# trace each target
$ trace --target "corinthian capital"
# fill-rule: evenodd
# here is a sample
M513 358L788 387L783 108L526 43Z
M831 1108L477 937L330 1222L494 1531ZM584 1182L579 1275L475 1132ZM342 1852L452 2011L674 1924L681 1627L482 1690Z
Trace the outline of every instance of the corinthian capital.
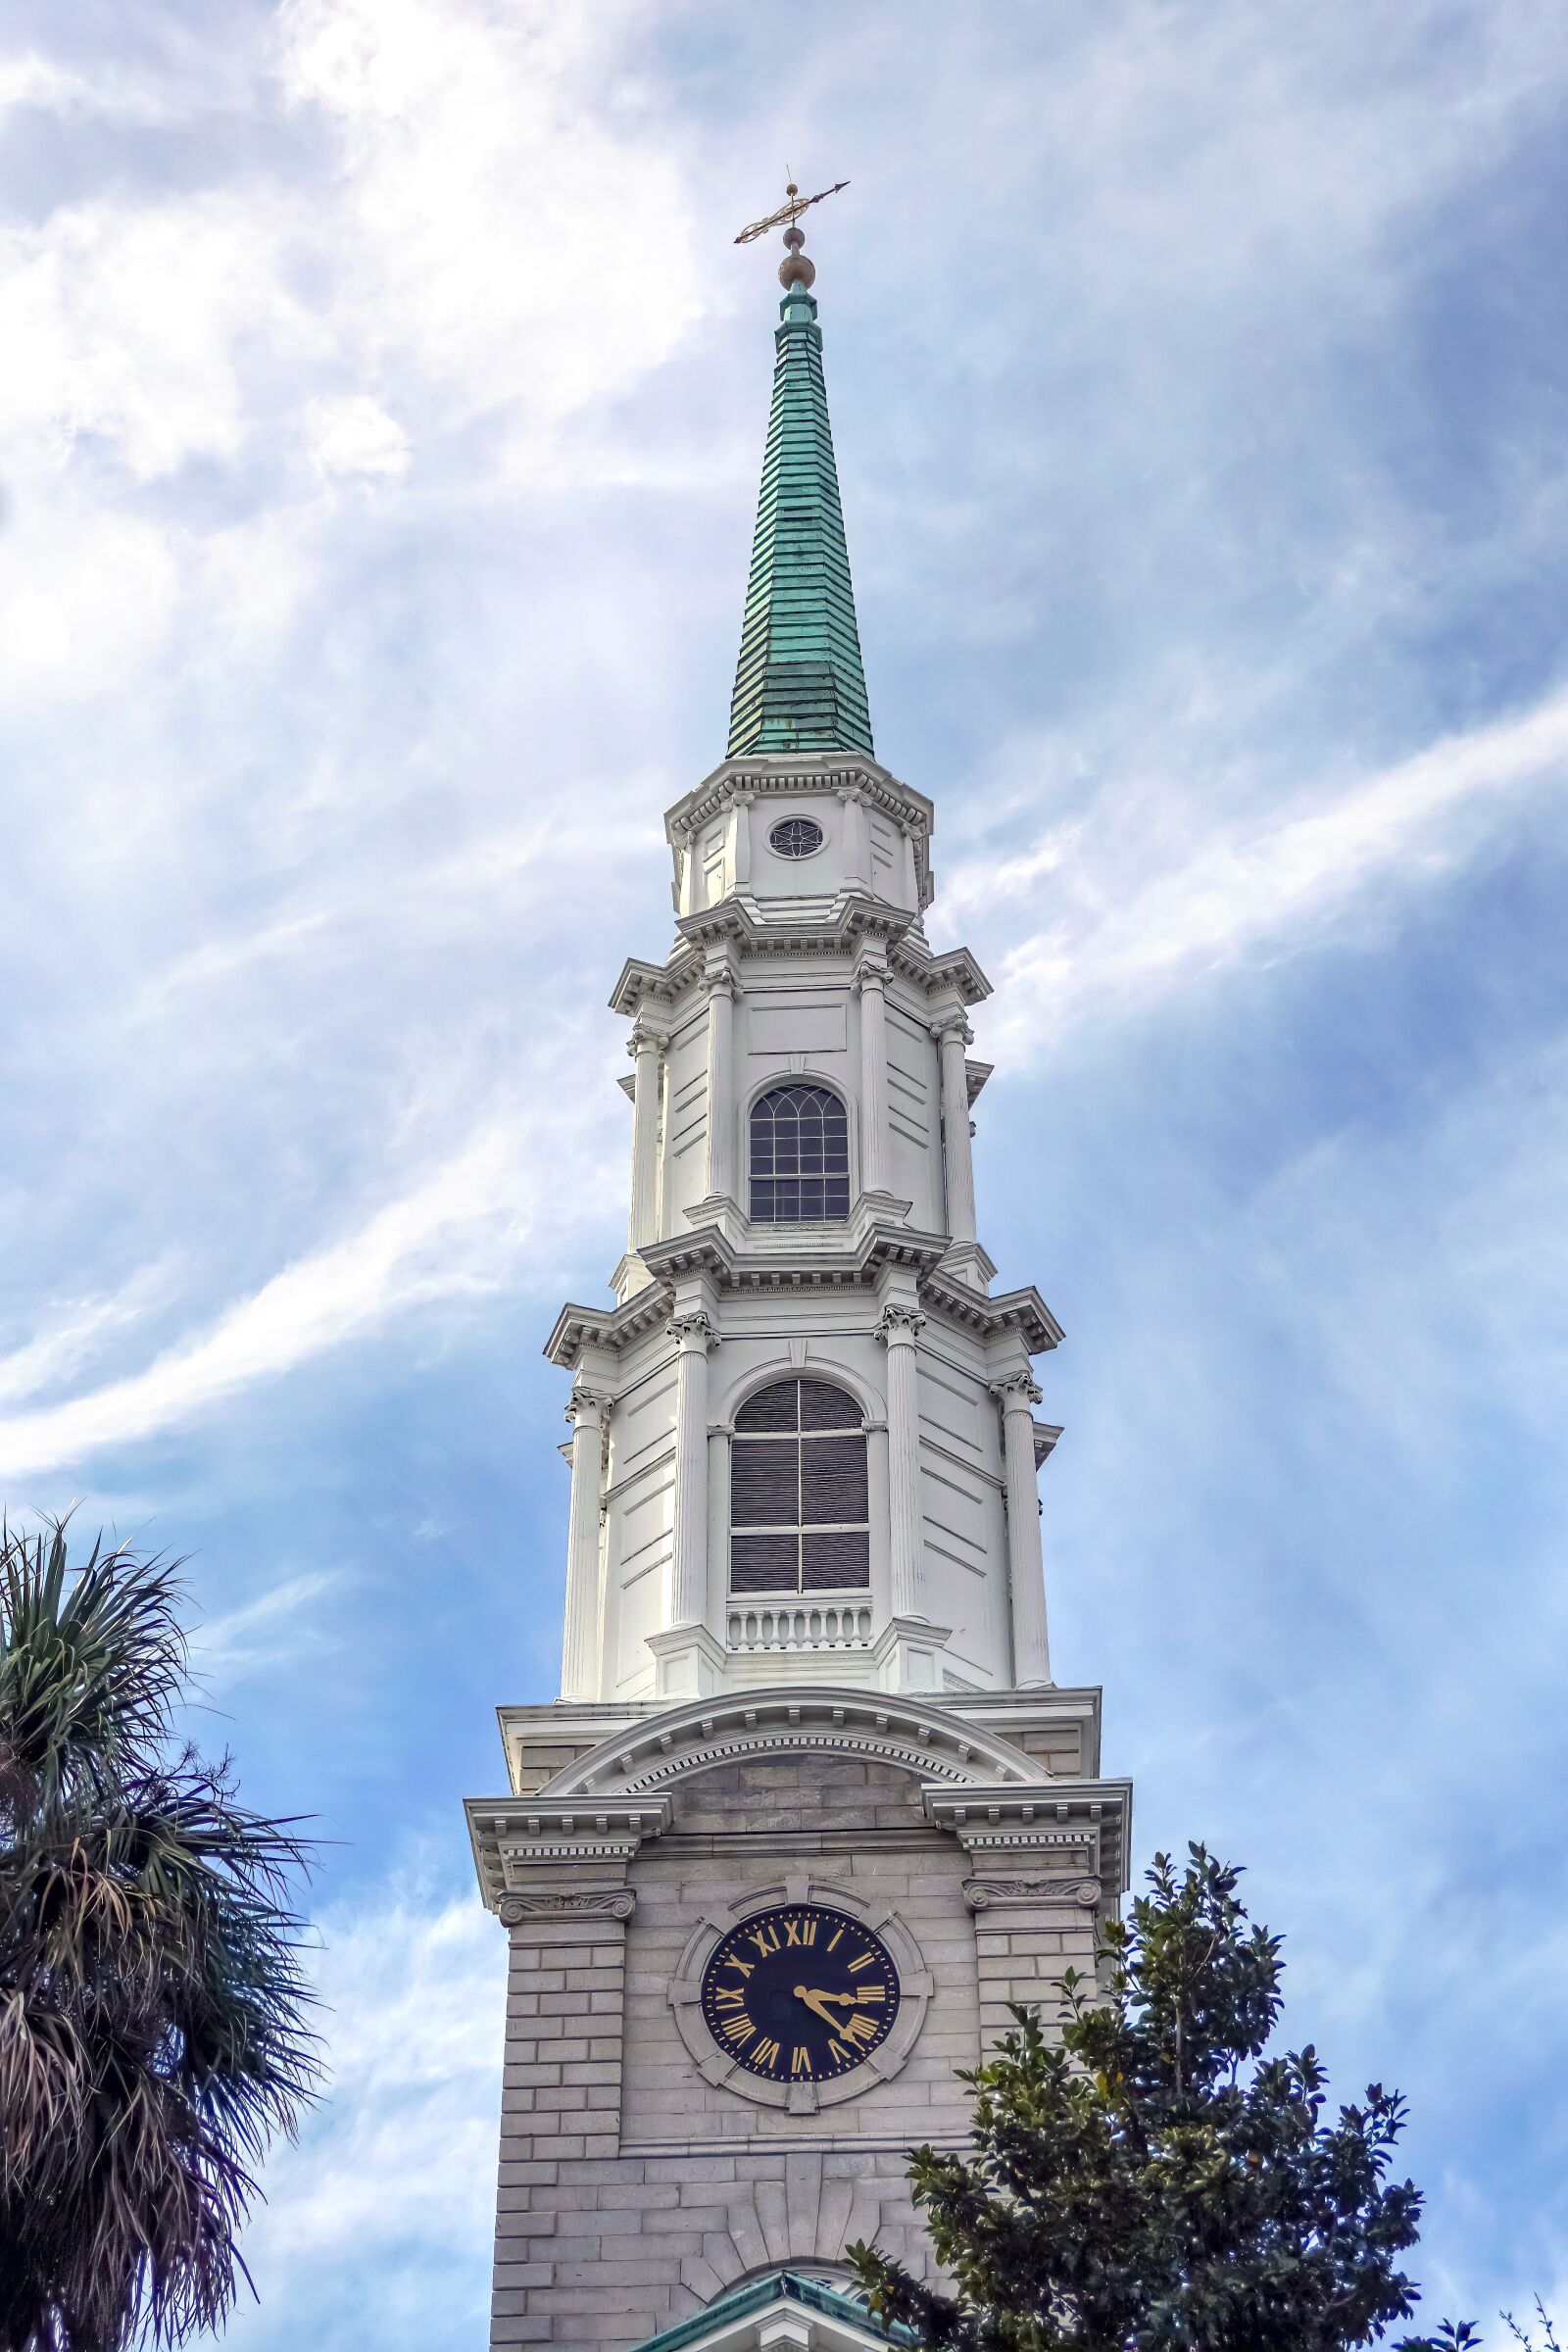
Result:
M640 1016L633 1025L626 1044L627 1055L634 1059L642 1051L650 1050L662 1055L667 1042L662 1032Z
M564 1418L574 1427L581 1421L591 1422L601 1417L611 1409L612 1399L610 1394L579 1384L574 1386L564 1408Z
M932 1020L929 1025L931 1034L940 1044L949 1037L956 1036L966 1046L973 1042L973 1033L968 1024L966 1016L961 1007L953 1007Z
M666 1333L682 1348L701 1348L705 1352L716 1343L718 1336L716 1329L705 1309L699 1308L673 1314L666 1326Z
M875 1327L875 1333L885 1346L913 1342L926 1319L922 1311L913 1303L895 1301L884 1305Z
M1035 1382L1027 1369L1021 1369L989 1383L989 1393L1004 1409L1030 1409L1043 1400L1043 1392Z

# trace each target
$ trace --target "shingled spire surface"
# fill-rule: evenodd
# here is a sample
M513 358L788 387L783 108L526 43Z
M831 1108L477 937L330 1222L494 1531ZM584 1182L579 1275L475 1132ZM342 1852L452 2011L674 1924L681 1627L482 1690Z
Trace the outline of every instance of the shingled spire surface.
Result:
M802 256L783 265L792 274L781 303L773 391L728 743L729 757L813 751L874 751L827 406L816 303L808 291L810 264ZM798 230L785 239L798 248Z

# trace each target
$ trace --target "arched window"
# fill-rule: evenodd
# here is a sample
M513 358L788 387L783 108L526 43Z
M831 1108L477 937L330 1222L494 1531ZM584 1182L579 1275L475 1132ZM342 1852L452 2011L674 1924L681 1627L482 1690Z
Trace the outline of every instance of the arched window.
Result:
M771 1384L749 1398L737 1415L731 1461L730 1581L734 1592L798 1592L869 1586L867 1445L858 1406L845 1391L816 1379L794 1377Z
M758 1222L806 1222L844 1218L849 1214L849 1157L847 1113L841 1101L825 1088L798 1083L776 1087L763 1094L753 1106L750 1122L751 1216Z

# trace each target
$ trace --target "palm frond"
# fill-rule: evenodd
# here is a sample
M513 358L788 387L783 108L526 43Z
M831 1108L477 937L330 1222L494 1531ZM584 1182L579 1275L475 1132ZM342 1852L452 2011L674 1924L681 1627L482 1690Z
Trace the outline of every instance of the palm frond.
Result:
M313 1853L297 1824L258 1815L240 1802L230 1758L211 1762L171 1737L186 1662L177 1565L99 1543L73 1568L63 1522L33 1536L0 1528L0 2352L121 2352L142 2338L168 2344L222 2321L243 2272L236 2241L270 2139L294 2133L322 2071L294 1893Z

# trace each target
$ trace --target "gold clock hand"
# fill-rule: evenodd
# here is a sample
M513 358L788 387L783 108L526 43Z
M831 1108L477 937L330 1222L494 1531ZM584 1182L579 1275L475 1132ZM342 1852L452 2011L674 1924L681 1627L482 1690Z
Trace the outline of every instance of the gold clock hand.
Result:
M797 1985L794 1989L796 1997L800 1999L824 2023L836 2030L838 2022L829 2010L822 2005L825 1999L842 1999L843 1996L823 1995L803 1985Z

